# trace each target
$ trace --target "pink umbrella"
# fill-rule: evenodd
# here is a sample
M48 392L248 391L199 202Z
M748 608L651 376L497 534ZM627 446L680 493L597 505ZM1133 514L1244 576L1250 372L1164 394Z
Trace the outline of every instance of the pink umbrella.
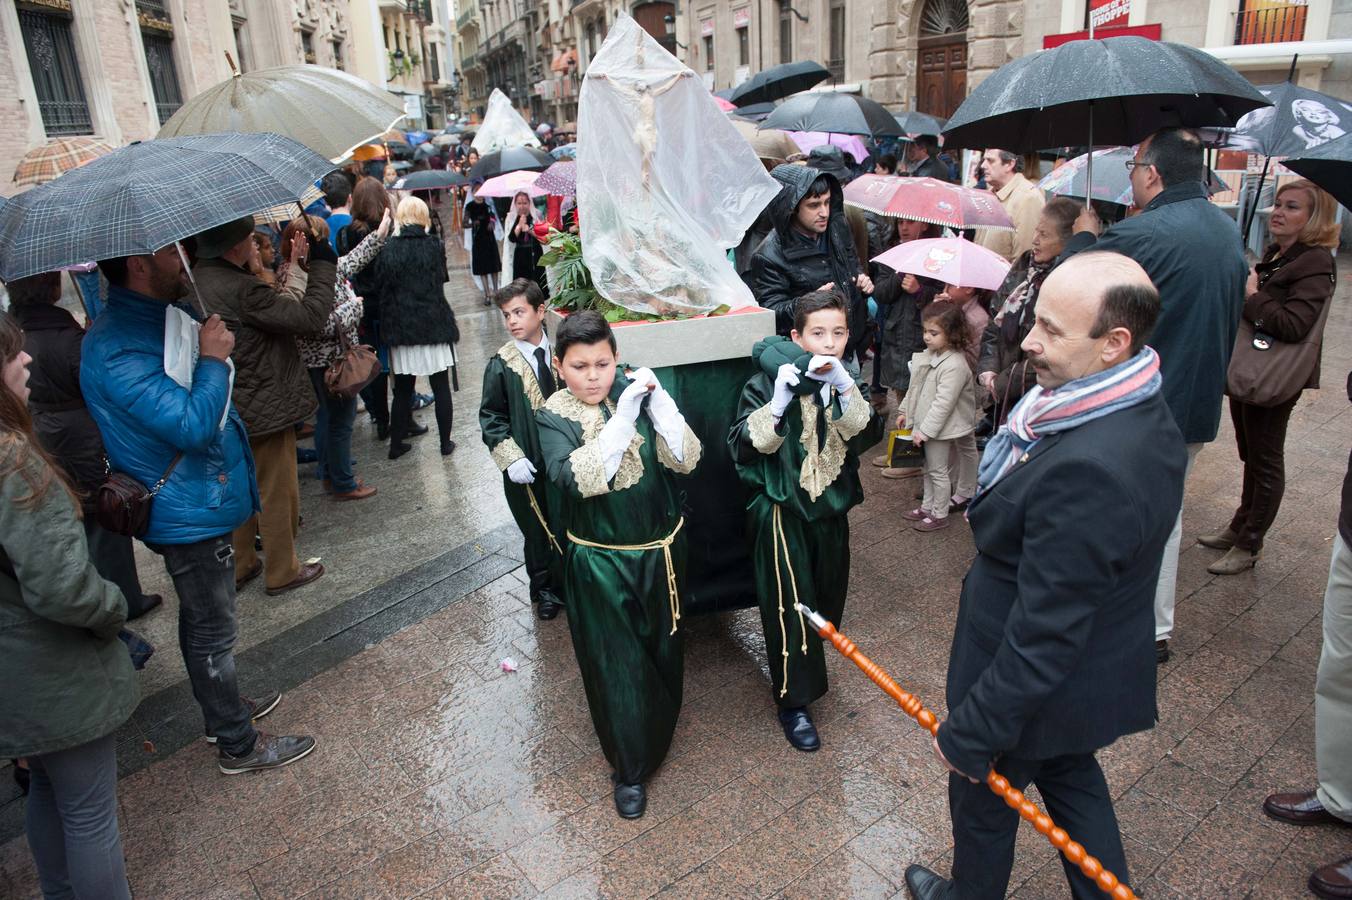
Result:
M870 154L863 142L858 136L841 134L828 134L824 132L796 132L791 131L786 132L803 153L810 153L813 148L829 144L839 147L853 156L856 163L864 161Z
M1002 257L979 245L960 238L940 238L909 241L885 251L872 259L899 272L930 278L950 285L993 290L1000 287L1012 265Z
M522 191L532 198L544 196L547 192L537 187L535 183L540 173L532 171L516 170L487 179L480 188L475 191L475 196L511 198Z
M867 174L860 176L844 186L845 203L884 215L941 225L957 229L975 228L1014 229L1012 221L993 193L952 184L935 179Z
M721 111L730 112L737 109L736 105L721 97L714 95L714 99Z

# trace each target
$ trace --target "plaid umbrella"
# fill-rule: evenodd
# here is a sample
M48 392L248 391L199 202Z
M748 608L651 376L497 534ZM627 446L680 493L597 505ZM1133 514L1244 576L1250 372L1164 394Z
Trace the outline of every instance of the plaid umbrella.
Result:
M9 280L50 271L77 263L151 252L211 227L299 198L333 167L330 161L290 139L274 134L239 134L235 133L152 140L120 148L47 184L12 198L0 211L0 279Z
M563 160L553 164L540 175L533 184L547 194L567 197L576 195L576 163L572 160Z
M67 171L81 166L114 150L113 146L103 141L88 137L78 137L55 139L30 151L22 157L14 173L13 182L18 185L39 185L52 181Z

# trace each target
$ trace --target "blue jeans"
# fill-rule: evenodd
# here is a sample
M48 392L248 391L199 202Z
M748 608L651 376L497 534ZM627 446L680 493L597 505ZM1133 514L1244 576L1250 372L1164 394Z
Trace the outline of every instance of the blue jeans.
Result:
M130 896L117 819L117 769L114 739L111 734L79 746L28 758L31 775L26 810L26 835L35 861L44 898L108 898L112 900L129 900Z
M352 464L351 441L356 411L356 398L336 397L328 391L324 383L325 368L309 368L309 374L319 400L314 439L314 443L318 456L317 477L330 480L336 493L345 493L356 489L357 485Z
M234 756L247 755L252 750L257 734L251 723L251 716L239 693L233 651L237 636L235 574L231 532L191 544L172 545L147 543L148 547L163 558L179 598L179 643L194 695L203 713L207 733L217 737L219 747Z

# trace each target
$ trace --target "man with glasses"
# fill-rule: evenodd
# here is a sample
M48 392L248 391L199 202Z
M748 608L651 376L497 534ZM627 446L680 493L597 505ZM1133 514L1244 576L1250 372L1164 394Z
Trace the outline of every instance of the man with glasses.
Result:
M1150 342L1161 358L1162 392L1189 449L1189 469L1203 445L1217 438L1228 366L1244 298L1244 285L1248 273L1237 224L1207 197L1202 144L1194 132L1171 127L1158 131L1140 143L1133 159L1127 162L1133 191L1133 204L1141 214L1120 221L1105 232L1090 206L1077 219L1063 257L1086 248L1120 253L1137 261L1145 270L1160 293L1162 309ZM1181 510L1163 556L1156 598L1156 654L1159 664L1168 661L1173 625L1182 517Z

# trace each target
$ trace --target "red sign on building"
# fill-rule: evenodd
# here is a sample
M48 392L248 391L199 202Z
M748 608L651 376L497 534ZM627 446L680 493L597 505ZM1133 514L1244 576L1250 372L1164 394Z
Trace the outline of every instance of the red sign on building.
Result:
M1131 0L1090 0L1089 7L1089 19L1096 32L1101 28L1128 25L1131 8Z

